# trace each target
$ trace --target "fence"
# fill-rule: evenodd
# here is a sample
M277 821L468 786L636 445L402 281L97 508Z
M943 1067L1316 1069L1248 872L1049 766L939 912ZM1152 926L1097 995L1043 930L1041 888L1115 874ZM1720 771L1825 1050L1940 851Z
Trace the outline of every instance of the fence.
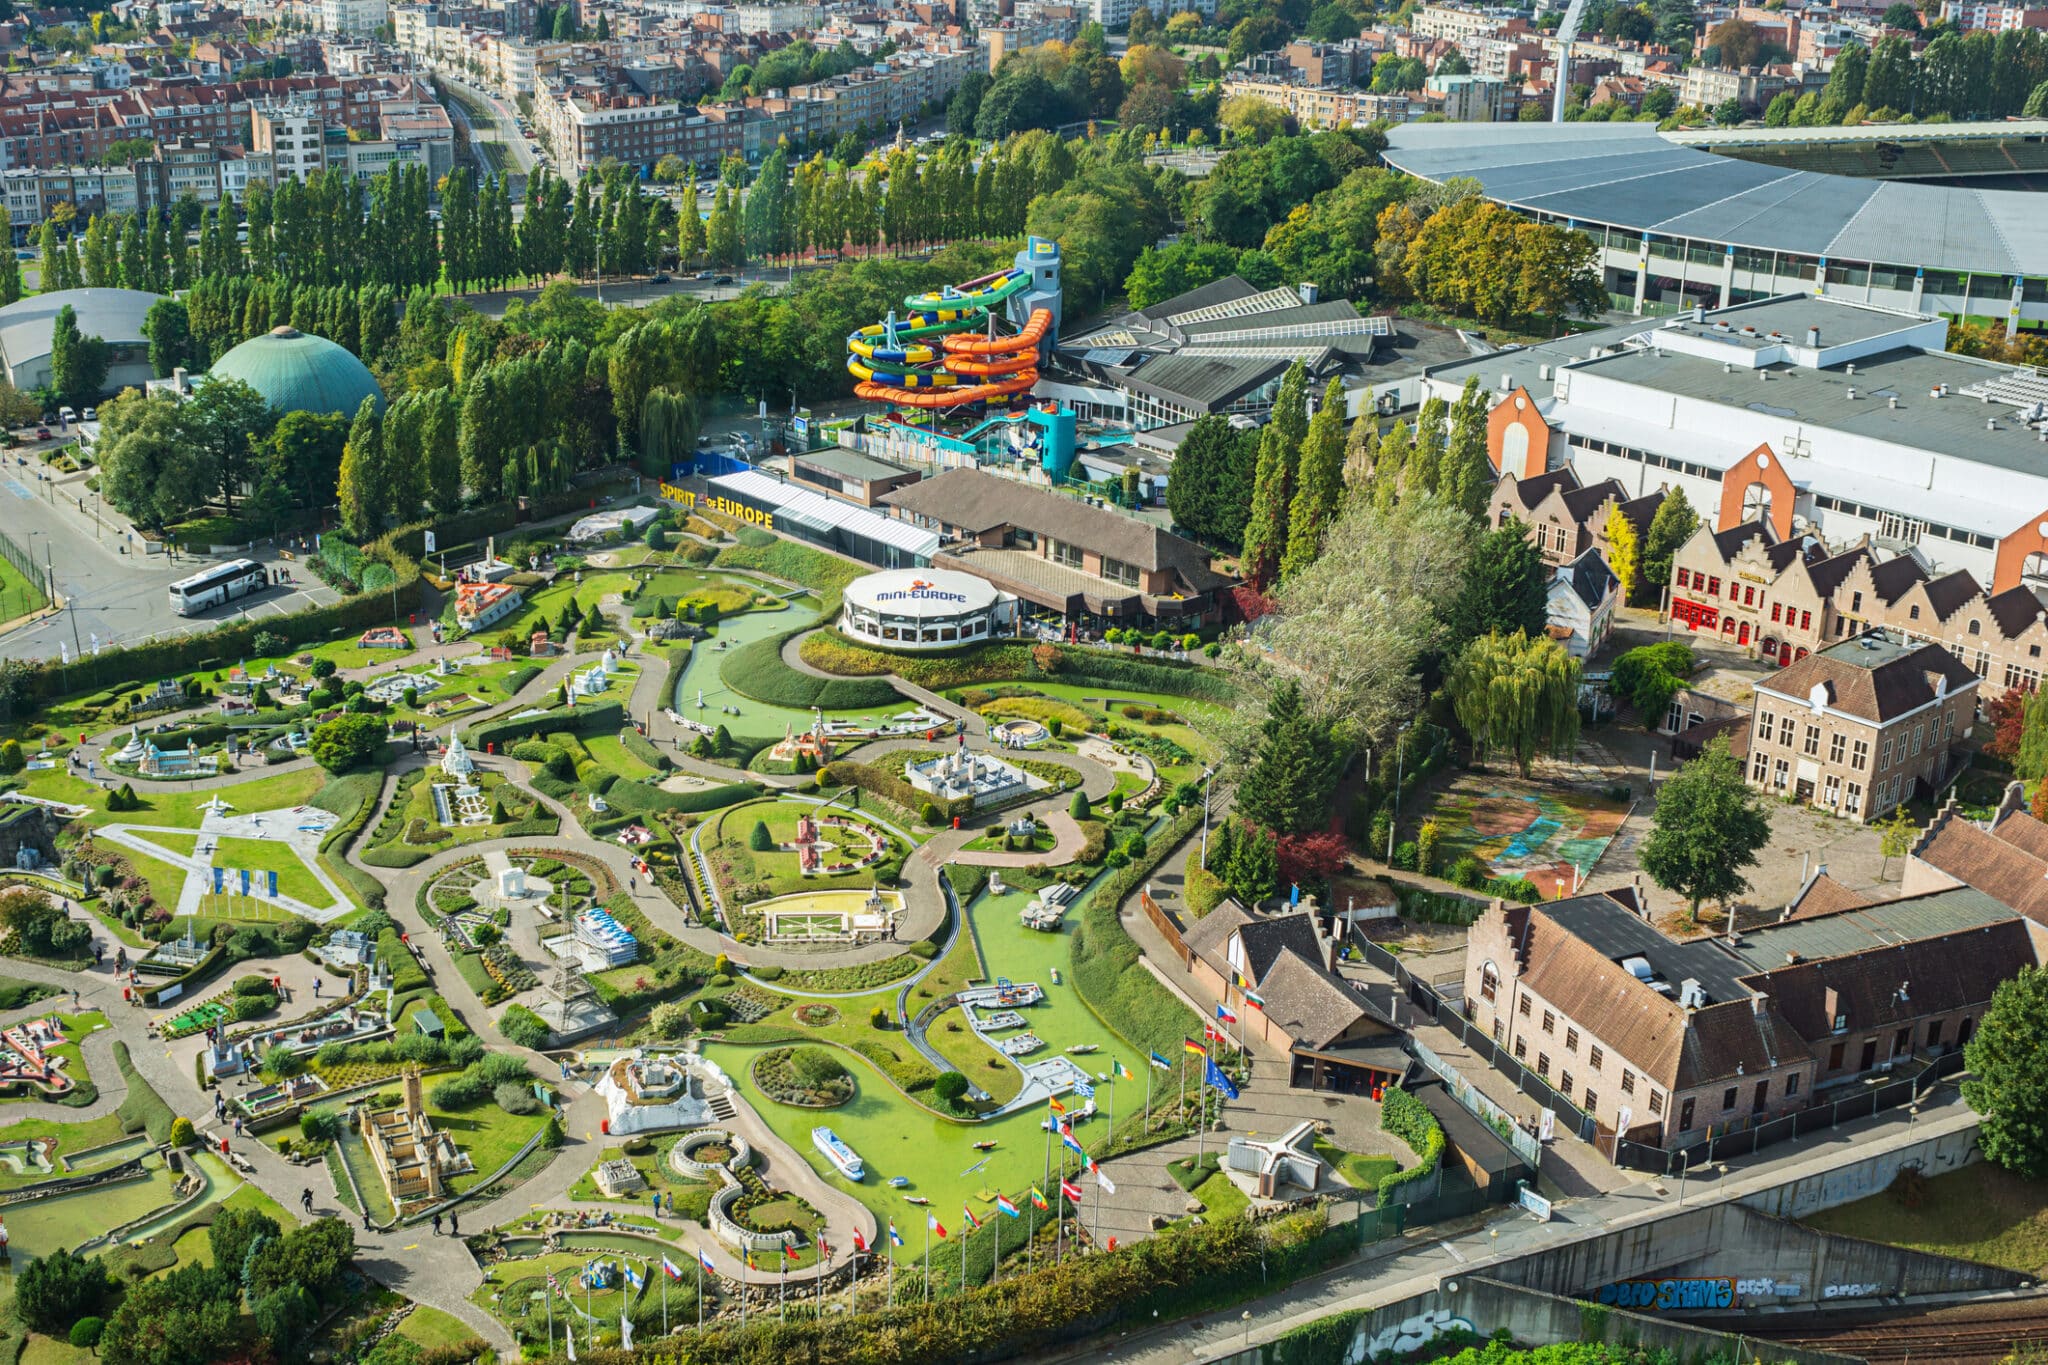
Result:
M1519 1126L1511 1115L1440 1058L1416 1037L1409 1040L1417 1059L1442 1080L1448 1092L1464 1109L1489 1127L1531 1168L1540 1168L1542 1147L1539 1139Z
M1947 1078L1964 1070L1964 1054L1959 1050L1937 1058L1915 1074L1865 1088L1859 1093L1829 1101L1740 1130L1709 1134L1700 1140L1674 1150L1633 1142L1603 1130L1603 1142L1611 1142L1615 1165L1668 1175L1706 1166L1719 1159L1750 1155L1762 1147L1906 1105L1918 1102Z
M36 597L40 598L44 596L43 590L46 576L44 569L36 564L30 552L4 533L0 533L0 557L21 574ZM4 618L10 613L0 609L0 618Z

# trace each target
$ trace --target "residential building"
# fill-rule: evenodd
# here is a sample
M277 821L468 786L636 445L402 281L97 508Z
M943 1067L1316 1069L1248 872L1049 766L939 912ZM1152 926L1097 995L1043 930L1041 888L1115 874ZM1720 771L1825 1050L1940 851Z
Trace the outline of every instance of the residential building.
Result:
M1410 32L1420 37L1447 39L1456 44L1492 35L1501 30L1504 22L1501 16L1480 10L1459 8L1438 4L1427 4L1416 10L1409 23Z
M271 157L276 179L303 179L324 170L326 165L325 124L317 111L303 104L280 107L259 107L251 110L252 150Z
M318 26L323 31L331 33L373 36L380 32L387 21L387 0L319 0L314 12Z
M1978 679L1940 645L1912 643L1880 630L1869 630L1796 661L1755 686L1755 705L1745 768L1750 786L1864 823L1883 815L1920 791L1938 791L1952 767L1955 746L1973 732Z
M134 213L139 205L136 168L79 167L40 170L25 168L0 172L0 184L15 232L19 235L49 219L59 204L71 204L78 221L83 222L98 214Z
M535 94L533 112L534 125L544 131L563 175L574 179L607 158L634 167L650 167L671 151L687 157L680 134L687 112L674 104L577 88L556 89L543 85Z
M1618 508L1642 544L1664 496L1662 489L1634 499L1617 479L1582 487L1569 467L1521 478L1510 473L1500 476L1489 509L1489 523L1500 527L1512 519L1521 522L1546 563L1555 569L1569 565L1590 549L1596 549L1611 562L1614 547L1607 531L1612 512ZM1512 409L1504 403L1495 409L1496 416Z
M1447 120L1454 122L1492 122L1501 118L1505 104L1505 83L1498 78L1473 74L1460 75L1432 75L1426 79L1424 92L1441 100L1440 111Z
M2038 944L2048 948L2048 826L2029 812L2022 784L2013 781L1989 819L1979 823L1962 816L1953 794L1909 848L1902 875L1902 895L1919 896L1966 885L1994 898L2028 920Z
M1598 549L1589 547L1574 562L1556 569L1546 591L1548 633L1562 644L1573 658L1584 660L1597 652L1611 634L1614 615L1621 601L1621 584Z
M2048 28L2048 7L1977 3L1967 0L1944 0L1940 15L1960 32L1983 31L1998 33L2030 28Z
M957 468L886 494L880 501L898 518L940 534L943 549L931 559L932 566L969 573L1081 625L1193 626L1219 617L1219 596L1232 580L1212 570L1207 550L1150 522L1058 493L972 469Z
M1467 931L1464 1012L1508 1057L1594 1121L1603 1145L1617 1137L1674 1151L1828 1102L1834 1093L1857 1093L1870 1075L1930 1062L1965 1043L1998 985L2037 959L2028 923L1991 895L1954 885L1933 894L1864 906L1849 898L1740 935L1675 941L1650 924L1632 887L1535 906L1492 906Z

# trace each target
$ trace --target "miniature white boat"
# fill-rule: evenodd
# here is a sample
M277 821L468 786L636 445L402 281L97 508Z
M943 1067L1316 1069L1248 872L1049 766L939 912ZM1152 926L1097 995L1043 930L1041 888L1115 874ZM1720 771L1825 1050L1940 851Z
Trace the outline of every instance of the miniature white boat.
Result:
M1098 1045L1090 1043L1073 1045L1066 1049L1067 1053L1076 1055L1092 1053L1098 1050Z
M821 1126L813 1129L812 1136L814 1146L843 1175L855 1182L864 1181L864 1165L856 1153L829 1127Z

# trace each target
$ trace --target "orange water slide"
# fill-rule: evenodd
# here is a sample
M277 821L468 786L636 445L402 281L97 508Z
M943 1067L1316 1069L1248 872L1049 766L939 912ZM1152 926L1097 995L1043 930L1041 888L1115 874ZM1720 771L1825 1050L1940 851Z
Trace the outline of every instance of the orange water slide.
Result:
M956 333L943 338L943 346L948 355L994 355L1029 349L1035 350L1050 329L1052 322L1051 312L1046 309L1034 309L1021 330L1013 336L989 338L969 333ZM947 369L959 368L948 361ZM961 370L965 373L977 373L981 371Z
M867 401L927 409L952 408L1029 392L1035 385L1039 376L1033 359L1030 367L1007 378L990 383L939 389L907 389L867 382L856 385L855 396Z

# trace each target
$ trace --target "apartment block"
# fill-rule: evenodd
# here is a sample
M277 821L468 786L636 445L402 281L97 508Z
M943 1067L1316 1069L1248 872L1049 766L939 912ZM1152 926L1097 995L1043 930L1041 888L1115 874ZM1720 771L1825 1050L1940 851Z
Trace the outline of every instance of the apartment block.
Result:
M303 179L326 168L325 123L313 108L296 105L276 108L256 108L251 111L251 147L256 153L270 155L278 181L290 178Z

